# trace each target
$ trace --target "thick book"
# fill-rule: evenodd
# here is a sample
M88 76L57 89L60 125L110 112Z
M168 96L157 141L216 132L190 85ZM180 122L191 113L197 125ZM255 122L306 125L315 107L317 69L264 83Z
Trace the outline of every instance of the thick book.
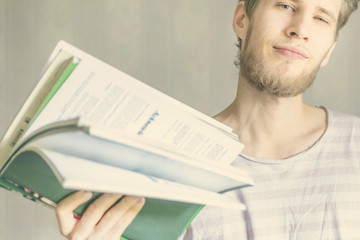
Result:
M89 204L101 194L106 192L147 197L145 206L124 233L124 239L177 239L204 205L238 209L245 209L241 203L227 197L223 193L253 184L251 177L244 171L230 165L241 151L243 147L230 128L141 82L65 42L60 41L49 58L39 81L7 130L0 143L0 185L9 190L15 190L31 200L53 207L62 199L77 190L86 190L94 192L93 199L76 209L74 213L81 215Z

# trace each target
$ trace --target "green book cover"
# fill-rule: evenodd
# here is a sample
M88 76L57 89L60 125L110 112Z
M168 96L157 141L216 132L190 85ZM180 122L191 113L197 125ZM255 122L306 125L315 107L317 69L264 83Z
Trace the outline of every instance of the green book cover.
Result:
M163 240L177 239L187 227L195 216L203 206L201 205L154 199L146 199L145 205L139 214L127 229L124 234L123 239L132 239ZM62 199L75 191L63 189L52 171L39 155L33 152L27 152L25 151L15 158L5 171L3 176L7 181L1 180L6 183L8 188L12 186L11 182L16 182L18 185L18 189L24 188L31 189L33 193L28 193L25 191L20 192L36 201L42 201L43 198L47 202L58 202ZM76 209L75 213L81 216L87 206L100 194L94 194L93 199Z

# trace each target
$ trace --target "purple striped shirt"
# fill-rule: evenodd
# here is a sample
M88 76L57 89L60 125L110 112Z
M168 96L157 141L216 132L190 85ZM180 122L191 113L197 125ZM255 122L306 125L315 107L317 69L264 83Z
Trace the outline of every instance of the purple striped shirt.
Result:
M300 240L325 239L340 240L360 239L360 118L328 110L328 128L320 140L313 146L307 150L293 157L284 160L272 159L261 159L240 155L232 164L248 171L254 178L256 186L226 193L226 194L242 202L247 206L247 210L243 212L210 207L205 207L195 219L184 235L184 239L207 239L286 240L293 239Z

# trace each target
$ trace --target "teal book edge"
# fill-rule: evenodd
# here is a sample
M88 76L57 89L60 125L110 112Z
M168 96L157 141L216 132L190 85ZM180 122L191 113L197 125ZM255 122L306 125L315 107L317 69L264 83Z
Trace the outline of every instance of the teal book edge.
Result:
M42 104L39 108L37 112L34 116L30 124L31 126L31 124L37 117L45 107L56 93L62 85L71 74L77 66L79 63L70 62L69 64L64 71L49 93Z
M145 205L139 214L126 230L122 238L124 240L140 240L144 239L151 240L168 240L177 239L186 229L197 214L202 209L203 205L193 204L155 199L146 199ZM25 191L20 192L35 201L41 201L45 198L45 202L52 202L56 203L65 197L74 192L74 190L63 189L51 169L37 153L29 151L25 151L17 156L8 167L4 173L3 178L0 182L7 184L7 188L11 188L16 191L22 188L31 189L33 193L28 193ZM93 195L92 199L75 210L76 215L81 216L89 204L101 194L98 193ZM13 182L17 182L17 189L11 184ZM78 173L81 174L81 168Z

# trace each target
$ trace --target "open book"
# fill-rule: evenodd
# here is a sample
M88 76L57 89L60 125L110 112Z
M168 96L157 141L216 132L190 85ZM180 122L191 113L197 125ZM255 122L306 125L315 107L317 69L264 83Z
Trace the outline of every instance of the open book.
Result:
M0 144L0 185L6 189L18 191L26 197L53 207L62 199L76 190L85 190L96 192L92 200L78 208L75 213L81 215L91 201L104 192L143 196L147 198L144 208L124 233L124 238L133 239L175 239L182 234L191 221L205 204L220 207L244 209L244 205L227 197L221 193L253 184L251 177L244 171L230 165L244 147L230 128L114 68L72 46L62 40L53 51L38 83L9 127Z

